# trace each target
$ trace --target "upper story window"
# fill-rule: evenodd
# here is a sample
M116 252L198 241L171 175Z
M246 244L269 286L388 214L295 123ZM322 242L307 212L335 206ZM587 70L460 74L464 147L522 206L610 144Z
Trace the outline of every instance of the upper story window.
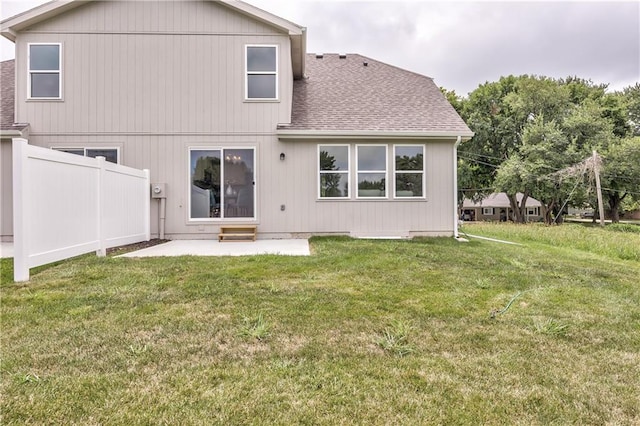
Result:
M278 55L277 46L260 45L260 46L251 45L246 47L246 79L245 83L246 95L246 99L251 100L276 100L278 97Z
M28 98L33 99L61 99L61 44L57 43L49 44L28 44L29 53L28 57L29 63L29 73Z

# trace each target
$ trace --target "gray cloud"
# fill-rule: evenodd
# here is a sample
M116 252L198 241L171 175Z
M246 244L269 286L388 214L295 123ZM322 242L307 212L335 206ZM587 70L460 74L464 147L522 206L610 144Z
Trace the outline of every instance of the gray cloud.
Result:
M256 6L308 28L308 52L313 53L359 53L434 78L437 84L465 95L486 81L494 81L505 75L533 74L559 78L575 75L601 83L609 83L611 88L617 90L640 81L640 2L599 2L539 1L533 2L455 1L445 2L427 1L245 0ZM3 1L2 19L7 18L9 9L14 13L20 2ZM34 0L24 4L33 6L46 0ZM7 47L5 42L2 54L5 60Z
M273 0L255 0L266 8L271 4L271 11L308 27L308 44L310 52L348 52L359 53L433 77L438 84L464 95L486 81L494 81L505 75L533 74L559 78L575 75L601 83L609 83L611 88L618 89L640 80L640 2L489 2L361 1L301 1L294 5L274 4Z

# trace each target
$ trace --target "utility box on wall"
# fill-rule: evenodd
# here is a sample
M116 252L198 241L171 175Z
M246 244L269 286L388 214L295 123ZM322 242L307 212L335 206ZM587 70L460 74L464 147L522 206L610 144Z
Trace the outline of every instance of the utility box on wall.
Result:
M152 183L151 186L151 197L155 199L164 198L166 198L166 184L164 183Z

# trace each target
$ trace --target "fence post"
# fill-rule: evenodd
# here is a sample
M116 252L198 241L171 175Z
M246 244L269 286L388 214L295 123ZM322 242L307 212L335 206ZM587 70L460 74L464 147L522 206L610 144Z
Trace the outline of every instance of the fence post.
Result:
M143 193L145 198L144 211L145 219L144 217L145 223L145 227L146 241L150 241L150 207L151 199L149 191L150 191L150 169L143 169L144 175L145 176L144 181L144 189Z
M104 220L105 218L105 197L106 199L105 190L105 168L106 158L103 156L97 156L98 164L99 167L98 172L97 188L98 194L97 222L99 243L99 248L96 252L96 256L102 257L106 256L106 240Z
M14 281L17 282L29 281L28 236L26 226L25 215L28 211L27 200L28 198L24 192L24 188L27 188L28 170L28 147L27 140L19 138L14 138L12 144L13 186L13 202L14 266Z

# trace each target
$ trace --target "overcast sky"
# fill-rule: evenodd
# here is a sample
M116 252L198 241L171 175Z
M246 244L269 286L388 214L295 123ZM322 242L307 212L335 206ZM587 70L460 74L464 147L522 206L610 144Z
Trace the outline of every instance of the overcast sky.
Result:
M308 53L357 53L434 78L436 84L464 96L486 81L495 81L506 75L533 74L559 78L575 75L600 83L608 83L611 90L619 90L640 81L640 1L613 2L537 1L533 2L459 1L438 2L434 1L248 0L247 2L307 28ZM41 0L2 0L0 16L5 19L46 1ZM2 60L13 58L13 44L2 38L1 52Z

